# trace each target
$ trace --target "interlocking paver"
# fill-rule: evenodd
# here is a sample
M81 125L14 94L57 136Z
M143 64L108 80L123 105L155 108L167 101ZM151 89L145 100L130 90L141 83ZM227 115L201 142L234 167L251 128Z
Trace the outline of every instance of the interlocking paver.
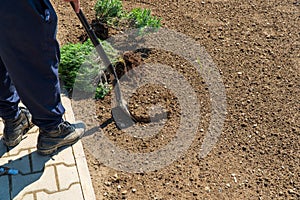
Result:
M70 167L62 165L57 165L56 167L58 175L59 187L60 190L64 190L68 189L71 185L75 183L79 183L79 179L77 170L76 166Z
M12 194L15 199L22 199L25 195L29 193L33 193L36 191L40 190L44 190L51 193L59 191L58 190L58 188L56 180L55 170L53 166L51 167L46 167L44 171L40 173L29 174L24 176L22 175L12 176L12 186L13 184L12 190Z
M72 157L72 150L71 146L60 151L58 154L51 157L49 156L42 156L35 152L32 153L32 164L33 172L37 172L40 171L46 166L57 164L64 164L69 166L71 165L75 165L75 160L73 155Z
M20 170L21 174L13 176L0 176L0 200L42 200L46 199L57 200L61 199L84 200L96 200L91 181L85 156L82 145L80 141L71 147L66 148L62 150L57 154L53 156L41 156L37 153L36 148L38 133L38 127L33 127L17 147L10 149L7 154L7 149L0 141L0 167L2 165ZM62 98L66 109L64 117L67 121L74 122L75 118L71 107L71 103L69 99L64 96ZM0 136L1 138L3 126L1 119L0 120Z
M18 155L6 157L0 159L0 166L4 166L17 169L22 171L24 173L30 173L30 165L28 151L26 150L22 150L24 151L20 151Z
M9 180L8 176L0 176L0 199L3 200L1 199L5 200L9 200L10 198L9 189L8 185L9 187Z
M29 194L25 195L23 198L22 196L22 200L35 200L34 197L34 195L32 194Z
M25 151L21 151L17 156L9 157L7 157L6 160L8 160L7 164L4 165L7 166L7 167L17 169L21 171L22 173L27 174L31 172L30 161L30 155L29 155L27 150L23 150Z
M18 146L10 150L9 153L10 156L17 155L18 155L20 151L25 150L29 150L29 149L33 150L36 149L36 145L37 141L38 133L33 133L35 134L27 134L25 135L23 140L18 145Z
M28 134L33 134L38 133L39 129L37 126L33 126L27 133Z
M41 192L37 193L37 199L46 200L80 200L84 200L81 190L80 184L73 184L68 190L55 193L51 194L48 194L44 192ZM85 199L88 200L90 199Z

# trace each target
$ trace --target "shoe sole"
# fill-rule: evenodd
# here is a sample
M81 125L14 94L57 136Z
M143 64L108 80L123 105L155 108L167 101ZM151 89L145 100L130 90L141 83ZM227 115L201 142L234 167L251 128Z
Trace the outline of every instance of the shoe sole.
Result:
M72 145L76 143L82 138L83 134L75 140L74 141L70 141L70 142L59 145L56 146L50 149L37 149L37 151L40 155L44 156L51 155L55 153L59 150L59 148L72 146Z

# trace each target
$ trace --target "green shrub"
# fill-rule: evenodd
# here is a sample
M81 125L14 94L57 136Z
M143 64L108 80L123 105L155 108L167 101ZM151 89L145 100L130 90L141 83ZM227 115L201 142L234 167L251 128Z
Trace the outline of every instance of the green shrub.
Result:
M161 19L151 15L151 11L150 9L146 9L136 8L130 11L131 12L127 12L123 9L122 2L119 0L98 0L95 5L96 18L102 22L115 25L118 25L119 22L126 24L126 22L133 26L133 28L145 29L146 28L160 28L161 26Z
M98 54L93 50L95 49L92 44L90 40L84 42L86 43L70 44L64 45L61 49L61 59L59 67L59 71L60 77L64 84L65 88L69 91L75 90L83 91L89 93L95 93L95 99L102 98L112 89L106 82L104 83L101 82L101 77L99 77L100 72L105 70L105 66L101 65ZM113 63L117 61L118 53L114 49L109 43L105 41L100 41L107 54Z
M104 85L100 85L96 88L95 95L95 99L103 99L111 90L112 89L111 86L110 86L107 84L102 84Z
M111 89L108 84L95 81L98 77L100 71L104 69L98 61L98 55L94 52L92 54L94 48L90 40L89 40L84 43L72 44L64 45L61 49L61 59L59 67L59 71L60 77L65 84L65 88L69 91L73 89L81 90L87 92L96 92L95 98L103 98ZM146 28L159 28L161 25L161 19L151 15L150 9L146 9L136 8L128 13L123 10L122 3L120 0L98 0L95 5L96 18L105 23L113 23L122 20L128 21L129 24L133 24L133 28L138 28L142 31ZM107 42L101 41L102 46L113 64L117 62L120 57L113 47ZM76 79L76 84L74 84Z
M115 18L121 17L123 12L122 2L119 0L98 0L95 5L96 18L103 22L110 22Z
M127 17L134 23L134 27L137 28L145 28L149 27L154 28L160 28L161 26L161 19L151 15L151 10L149 9L134 8L130 13L128 13Z
M64 82L64 86L69 92L73 87L77 73L80 67L83 63L88 55L92 52L93 48L92 44L89 42L85 42L87 43L81 44L82 43L72 44L72 43L62 46L61 51L61 57L59 67L59 72L61 80Z

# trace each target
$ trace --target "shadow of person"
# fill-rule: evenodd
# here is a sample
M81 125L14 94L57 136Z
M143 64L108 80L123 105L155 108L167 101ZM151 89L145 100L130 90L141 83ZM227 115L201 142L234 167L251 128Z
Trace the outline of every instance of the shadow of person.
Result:
M2 139L1 139L0 140L0 160L1 158L1 157L9 151L9 149L3 144ZM1 137L0 135L0 139Z
M4 154L6 154L10 151L15 150L13 149L17 149L18 146L12 147L8 147L5 145L4 144L3 140L3 136L0 136L0 158L1 160L2 156L6 157L9 156ZM24 139L22 139L23 141L26 137L24 136Z
M53 166L50 165L53 160L55 163L55 156L58 152L54 155L48 156L42 156L37 153L37 150L32 152L24 155L13 160L9 160L9 157L3 159L7 159L7 163L1 166L18 170L20 174L14 175L5 175L1 176L1 178L5 176L8 178L9 184L9 191L9 195L11 200L17 197L23 199L24 195L32 193L35 191L39 191L46 190L50 192L53 187L50 185L55 185L55 191L56 189L55 174L55 170ZM48 189L49 184L51 189ZM53 180L54 183L49 182Z

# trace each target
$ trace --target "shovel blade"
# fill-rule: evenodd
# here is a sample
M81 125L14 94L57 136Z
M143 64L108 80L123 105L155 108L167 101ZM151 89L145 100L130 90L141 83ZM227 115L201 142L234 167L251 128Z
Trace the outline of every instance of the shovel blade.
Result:
M112 116L116 124L117 128L121 130L124 129L128 128L132 126L136 123L136 121L132 116L126 106L125 106L121 104L116 107L112 108Z

